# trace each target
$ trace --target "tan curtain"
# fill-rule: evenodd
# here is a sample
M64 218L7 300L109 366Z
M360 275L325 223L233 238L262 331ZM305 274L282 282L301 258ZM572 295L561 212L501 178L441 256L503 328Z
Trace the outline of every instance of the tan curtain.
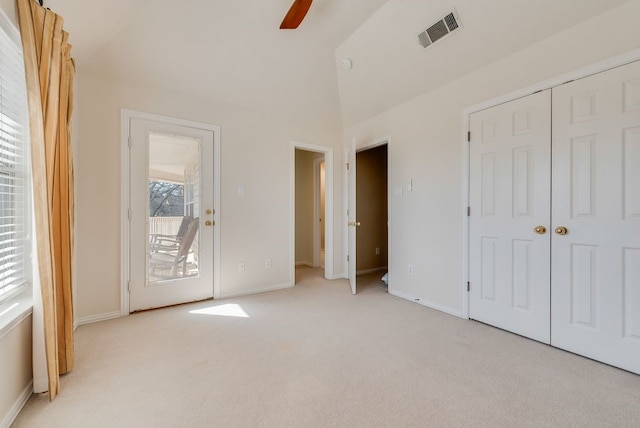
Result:
M72 290L73 219L73 165L70 134L75 67L70 55L67 33L62 30L63 21L61 17L30 0L17 0L25 63L30 121L35 216L38 266L42 296L46 360L50 400L59 392L59 375L70 371L73 366L73 313Z

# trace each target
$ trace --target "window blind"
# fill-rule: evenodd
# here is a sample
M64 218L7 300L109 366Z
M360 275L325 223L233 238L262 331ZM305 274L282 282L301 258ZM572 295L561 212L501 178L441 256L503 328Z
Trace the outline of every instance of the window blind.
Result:
M29 156L27 134L27 109L26 86L21 46L15 34L8 32L5 18L0 26L0 301L22 288L30 281L31 274L30 257L30 195L28 191L30 183Z

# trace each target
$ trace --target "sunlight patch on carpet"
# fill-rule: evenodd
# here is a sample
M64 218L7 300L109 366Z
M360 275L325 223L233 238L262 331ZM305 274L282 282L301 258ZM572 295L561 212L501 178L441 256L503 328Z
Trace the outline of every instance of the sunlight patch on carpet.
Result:
M222 305L209 307L190 311L191 314L212 315L230 317L249 318L249 316L240 305L236 304L224 304Z

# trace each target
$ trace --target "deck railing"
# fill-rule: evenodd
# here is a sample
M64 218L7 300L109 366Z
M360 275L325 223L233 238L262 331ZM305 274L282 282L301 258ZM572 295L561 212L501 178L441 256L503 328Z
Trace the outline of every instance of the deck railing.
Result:
M152 235L158 234L169 235L176 235L177 233L183 218L182 216L178 216L174 217L149 217L149 234Z

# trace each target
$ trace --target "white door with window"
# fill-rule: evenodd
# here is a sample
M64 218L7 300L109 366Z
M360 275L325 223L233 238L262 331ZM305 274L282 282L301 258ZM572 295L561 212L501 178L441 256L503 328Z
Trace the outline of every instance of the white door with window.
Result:
M640 61L556 87L549 91L538 93L471 115L470 178L470 317L639 374L640 368ZM531 128L530 135L539 134L527 143L522 143L522 135L515 131L525 125Z
M470 146L470 209L470 318L475 319L546 343L550 341L549 227L550 219L550 92L549 90L472 114L470 122L471 137Z
M214 229L215 225L214 196L214 131L151 119L132 117L129 124L130 150L130 208L129 247L130 263L129 304L130 312L211 298L214 293Z

